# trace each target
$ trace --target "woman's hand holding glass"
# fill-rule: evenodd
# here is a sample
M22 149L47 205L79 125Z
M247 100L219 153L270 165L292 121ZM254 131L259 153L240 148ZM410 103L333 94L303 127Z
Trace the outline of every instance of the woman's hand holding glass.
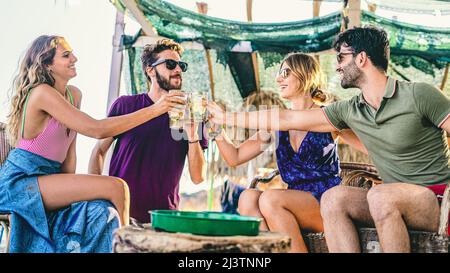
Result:
M223 125L225 124L226 116L226 112L218 105L215 102L211 101L207 103L207 109L209 113L209 121L213 122L215 124L219 125Z
M223 129L223 124L225 124L225 111L223 111L221 107L214 102L213 101L209 101L207 105L207 109L209 113L208 122L209 131L208 134L211 139L215 139L216 137L220 135Z

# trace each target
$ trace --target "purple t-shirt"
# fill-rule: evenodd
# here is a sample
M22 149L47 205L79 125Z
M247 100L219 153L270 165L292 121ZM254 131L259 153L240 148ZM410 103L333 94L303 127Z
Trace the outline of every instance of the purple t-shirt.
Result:
M115 137L117 141L110 163L109 175L119 177L126 181L130 190L130 216L145 223L150 221L149 210L164 209L177 209L179 202L179 183L189 146L185 137L180 140L174 139L171 135L180 136L179 132L171 131L169 124L169 117L166 113ZM137 95L119 97L112 105L108 117L123 115L131 113L154 104L154 103L146 93ZM208 143L206 138L201 137L205 134L198 134L202 139L200 143L203 149L207 148Z

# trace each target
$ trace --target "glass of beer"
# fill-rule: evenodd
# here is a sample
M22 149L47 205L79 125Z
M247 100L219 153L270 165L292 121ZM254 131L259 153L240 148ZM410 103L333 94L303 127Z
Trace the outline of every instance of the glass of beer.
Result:
M172 108L169 112L168 110L169 120L169 127L172 129L182 129L183 127L183 122L185 118L186 110L186 105L179 105L179 106ZM171 93L179 90L170 90L169 93ZM187 100L187 95L183 99Z
M189 92L187 104L189 109L189 117L191 121L196 122L202 122L206 120L206 112L207 98L207 94L202 92L197 91Z

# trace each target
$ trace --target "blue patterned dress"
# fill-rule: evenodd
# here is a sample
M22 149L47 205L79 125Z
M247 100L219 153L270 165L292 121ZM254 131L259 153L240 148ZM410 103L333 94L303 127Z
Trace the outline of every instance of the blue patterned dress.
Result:
M324 133L308 132L300 146L298 151L294 151L289 139L289 133L285 131L278 131L278 145L276 151L278 168L283 181L288 184L288 189L300 190L311 193L319 202L322 195L328 189L337 185L342 181L339 175L339 159L337 153L337 145L334 141L330 133Z

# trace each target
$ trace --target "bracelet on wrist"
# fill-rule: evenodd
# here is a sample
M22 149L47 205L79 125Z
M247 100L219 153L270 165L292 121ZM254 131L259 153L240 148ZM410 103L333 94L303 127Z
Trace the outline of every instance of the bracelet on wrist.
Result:
M219 136L224 130L225 129L223 125L220 125L217 130L211 130L208 134L212 141L215 141L217 136Z
M188 141L189 144L193 144L199 142L199 140L196 140L192 141Z

